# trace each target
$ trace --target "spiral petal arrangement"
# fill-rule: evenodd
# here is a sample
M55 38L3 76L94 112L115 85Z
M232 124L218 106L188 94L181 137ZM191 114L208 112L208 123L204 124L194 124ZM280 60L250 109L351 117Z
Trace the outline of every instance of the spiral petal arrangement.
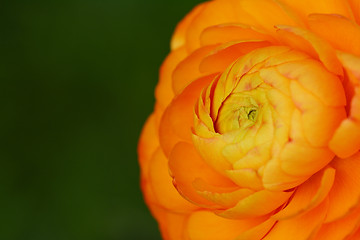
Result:
M171 52L161 67L159 83L155 91L156 101L154 112L145 124L139 143L139 158L141 169L142 188L146 202L159 224L163 238L169 240L241 240L322 239L326 240L359 239L360 234L360 11L358 1L348 0L297 1L293 0L217 0L201 4L195 8L179 23L171 42Z

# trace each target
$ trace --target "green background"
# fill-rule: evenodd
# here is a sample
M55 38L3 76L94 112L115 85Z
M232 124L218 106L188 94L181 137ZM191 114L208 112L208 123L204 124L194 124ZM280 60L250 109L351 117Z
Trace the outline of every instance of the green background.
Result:
M157 80L159 66L169 51L170 36L177 22L200 1L142 0L75 0L2 1L0 7L0 105L0 182L0 240L48 240L97 239L101 240L134 239L144 240L161 239L155 223L143 201L139 186L139 169L137 161L136 147L141 128L146 118L152 112L154 101L153 93Z

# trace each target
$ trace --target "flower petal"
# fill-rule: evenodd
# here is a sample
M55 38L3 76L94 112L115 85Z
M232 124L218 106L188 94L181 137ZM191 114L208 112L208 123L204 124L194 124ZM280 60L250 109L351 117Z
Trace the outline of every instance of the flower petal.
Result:
M253 18L255 23L263 28L271 34L274 34L275 32L274 26L278 24L290 25L301 26L303 27L304 25L300 18L289 8L287 8L283 5L282 5L280 1L272 0L243 0L239 1L235 7L236 11L239 8L246 12Z
M175 50L170 53L165 60L162 65L159 72L159 82L155 90L155 97L157 101L157 104L161 104L161 106L165 109L168 104L170 103L174 96L174 94L172 84L172 75L174 70L179 63L187 56L186 51L184 47Z
M200 62L200 72L223 72L229 65L242 56L258 48L269 46L269 42L265 41L257 40L246 40L248 41L236 42L232 42L222 45L214 50Z
M326 148L316 148L311 146L304 143L294 141L286 144L280 155L280 159L281 169L286 173L296 176L309 176L318 171L333 159L334 155L331 151Z
M172 74L173 81L172 84L173 90L176 95L182 92L183 89L187 87L190 83L203 76L208 75L211 73L214 73L214 71L207 73L201 73L199 70L199 66L204 57L208 55L211 51L217 47L217 45L213 45L204 47L198 49L185 58L185 59L178 64Z
M259 30L252 26L238 23L240 24L223 24L219 25L211 26L207 28L201 33L200 40L202 46L211 45L221 43L241 41L256 40L261 40L270 42L274 43L277 41L263 31Z
M296 237L296 240L307 240L314 236L320 227L324 220L327 212L328 202L326 198L319 206L304 214L296 217L285 220L280 220L263 240L272 240L289 239L289 235L290 236Z
M360 148L360 57L350 54L342 52L338 52L337 54L340 60L343 64L346 71L347 76L352 84L353 88L352 97L348 115L349 115L347 119L343 120L339 127L336 131L331 140L329 144L330 149L338 156L342 158L348 157L357 152Z
M159 141L157 135L157 130L155 120L155 116L156 115L152 114L147 119L140 136L138 147L138 156L141 169L142 173L147 174L148 170L149 162L152 156L156 150L159 146Z
M193 20L202 10L209 3L205 2L198 5L188 14L185 16L183 20L179 22L177 26L171 39L171 50L173 51L185 45L186 41L186 34Z
M191 129L193 125L193 115L194 107L199 95L203 88L209 84L212 80L214 76L210 75L199 79L193 82L183 90L181 94L176 97L167 108L164 113L161 120L160 125L159 134L160 140L160 144L166 156L170 154L171 150L176 143L180 141L186 141L191 142Z
M217 211L217 215L228 218L248 218L260 216L265 215L273 211L286 202L292 194L292 192L275 192L267 190L261 190L239 201L237 205L232 208L222 211Z
M358 206L357 209L351 213L351 214L344 218L337 221L331 222L332 223L323 224L316 236L315 239L318 240L330 240L349 239L346 237L349 237L356 231L359 226L360 222L360 209ZM358 239L353 239L356 240Z
M319 172L314 175L304 183L299 186L296 190L293 197L288 205L283 209L276 214L271 217L278 220L290 218L300 214L308 211L319 205L327 196L333 184L335 176L335 169L329 167Z
M179 142L173 149L169 158L169 166L175 187L177 188L180 194L181 194L189 200L195 203L203 206L216 207L216 204L207 200L200 195L198 193L193 184L194 184L195 180L200 179L206 183L213 186L217 187L233 189L237 186L232 182L215 171L204 162L191 144L184 142Z
M325 66L327 70L337 75L343 75L342 67L339 61L336 56L335 51L330 44L318 37L314 34L306 30L299 28L290 26L278 25L276 26L279 30L277 32L281 41L285 44L295 49L305 52L311 56L319 59Z
M152 157L148 173L154 195L157 199L157 203L163 207L170 210L174 210L179 213L190 212L198 208L197 206L190 203L180 196L176 189L172 183L172 179L169 173L168 166L168 160L163 153L159 147Z
M336 158L331 162L331 166L336 169L336 175L334 184L329 194L329 198L330 202L328 213L326 220L328 222L330 222L340 218L351 212L355 206L359 204L360 198L360 191L359 193L360 185L360 152L347 159L342 159Z
M207 211L198 211L193 213L190 217L188 222L187 229L189 236L191 240L233 240L240 234L246 231L255 227L265 221L265 217L254 218L250 219L243 220L233 219L228 219L220 217L211 212ZM247 240L251 240L249 237Z
M325 39L336 49L357 55L360 55L360 27L355 23L344 17L339 15L321 14L311 14L309 17L309 27L311 31L315 33L322 38ZM328 30L331 29L331 31Z
M305 19L306 19L309 14L313 13L336 14L345 16L351 19L352 19L353 14L349 5L346 1L342 0L315 0L317 1L309 0L303 0L299 1L289 0L281 0L281 2L283 2L289 6L300 15ZM358 0L353 0L356 1Z

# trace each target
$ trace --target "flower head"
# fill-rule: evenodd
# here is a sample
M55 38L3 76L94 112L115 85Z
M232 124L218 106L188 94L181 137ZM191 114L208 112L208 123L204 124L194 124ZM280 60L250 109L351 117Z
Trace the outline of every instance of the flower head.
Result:
M161 68L159 84L156 89L156 100L155 110L146 123L139 144L139 157L142 173L142 187L146 201L160 226L164 239L175 240L217 240L262 239L271 240L288 239L293 236L297 239L358 239L360 235L360 61L360 6L356 0L331 0L308 1L282 0L216 0L199 5L179 23L171 42L172 50Z

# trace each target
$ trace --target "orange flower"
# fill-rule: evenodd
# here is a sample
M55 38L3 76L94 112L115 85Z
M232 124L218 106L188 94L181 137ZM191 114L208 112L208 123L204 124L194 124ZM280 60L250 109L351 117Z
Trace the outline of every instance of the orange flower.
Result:
M159 84L156 89L156 101L155 110L145 124L138 147L143 192L148 206L159 223L163 238L169 240L253 240L310 239L323 240L360 239L360 38L360 5L358 0L216 0L199 5L179 23L171 42L171 52L161 67Z

